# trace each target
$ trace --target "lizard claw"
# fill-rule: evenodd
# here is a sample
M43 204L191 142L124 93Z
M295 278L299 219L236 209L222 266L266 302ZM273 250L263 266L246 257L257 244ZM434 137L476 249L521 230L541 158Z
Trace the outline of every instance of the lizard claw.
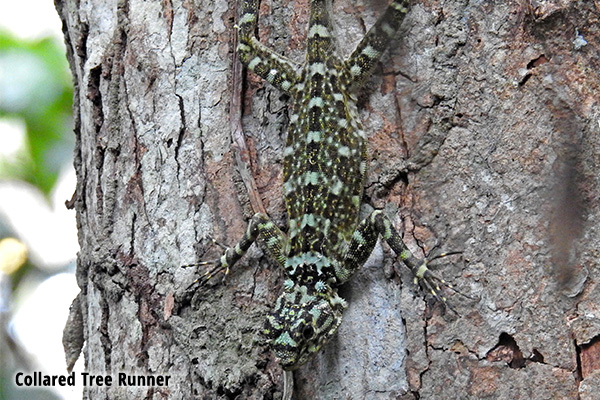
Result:
M207 270L197 279L188 286L187 290L191 289L194 285L202 286L206 285L214 276L220 274L218 273L223 273L223 281L229 273L229 266L223 265L221 258L216 260L208 261L204 261L199 263L193 264L183 265L182 268L208 266L212 265L212 268Z
M183 265L182 268L211 266L213 267L207 270L197 279L188 286L187 290L191 289L194 285L202 286L206 285L210 279L219 274L219 273L223 273L223 281L229 273L229 266L226 261L224 254L221 258L209 261L204 261L197 263ZM225 250L229 248L218 241L210 235L207 237L215 244Z
M473 299L473 298L460 291L440 277L432 272L427 266L428 262L451 255L460 254L463 252L457 251L452 252L444 252L429 259L425 259L416 271L414 280L415 284L419 283L422 288L433 295L437 300L441 302L456 315L459 315L457 311L447 302L447 298L439 293L442 293L442 288L446 288L469 299Z
M209 234L207 236L208 240L209 239L216 245L220 247L224 250L227 250L229 246L225 246L227 245L221 243L214 238L214 237Z

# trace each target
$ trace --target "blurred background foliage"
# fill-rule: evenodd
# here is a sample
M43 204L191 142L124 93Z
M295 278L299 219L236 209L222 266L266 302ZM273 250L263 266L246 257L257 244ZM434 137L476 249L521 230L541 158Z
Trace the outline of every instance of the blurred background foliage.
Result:
M41 371L46 374L66 374L66 367L60 339L70 304L77 290L74 275L74 261L77 249L74 212L66 210L64 202L70 198L76 188L72 164L74 140L72 125L72 80L60 35L60 23L50 0L45 0L37 7L26 0L17 14L10 15L17 8L12 3L0 4L0 400L41 399L47 400L81 398L81 388L19 388L15 386L15 376L18 371ZM25 26L20 19L23 15L24 9L30 25L44 25L40 21L52 20L59 31L36 38L19 35L2 27L7 22L19 27Z
M72 82L64 52L64 48L59 45L54 38L46 38L39 40L25 40L17 38L6 31L0 31L0 118L8 118L23 123L25 128L25 142L18 155L9 160L5 159L0 161L0 179L16 179L28 182L39 188L47 196L55 184L65 159L70 160L74 143L73 135L64 135L70 131L72 110Z

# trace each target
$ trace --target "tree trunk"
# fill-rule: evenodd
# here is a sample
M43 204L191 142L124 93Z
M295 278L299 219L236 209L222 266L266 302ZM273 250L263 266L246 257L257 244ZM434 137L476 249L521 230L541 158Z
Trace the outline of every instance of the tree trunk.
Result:
M441 259L435 270L470 298L446 292L455 314L419 291L385 244L379 244L367 264L341 292L350 304L337 336L311 361L294 373L296 399L594 399L600 379L599 216L600 161L598 1L543 1L471 2L464 0L417 0L361 99L361 115L369 136L369 168L364 203L386 210L415 253L461 249L462 255ZM181 266L216 258L221 250L210 238L233 245L241 236L253 211L238 168L230 129L231 83L235 12L234 1L55 1L63 23L70 65L74 76L77 189L74 199L80 232L77 277L81 290L65 332L68 363L74 362L84 341L85 370L93 374L170 375L168 386L86 386L84 398L280 399L283 381L279 365L257 334L281 287L282 274L255 245L224 281L187 289L198 276L196 269ZM287 98L251 73L245 82L243 123L251 168L265 210L282 229L287 230L281 183L281 162L288 119ZM297 61L303 60L308 0L261 1L260 41ZM332 6L340 53L347 56L388 3L384 0L334 0Z

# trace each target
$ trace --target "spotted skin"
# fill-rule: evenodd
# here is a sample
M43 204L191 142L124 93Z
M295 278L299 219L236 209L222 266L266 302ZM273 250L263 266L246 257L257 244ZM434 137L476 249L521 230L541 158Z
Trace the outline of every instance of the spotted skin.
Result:
M291 97L292 111L283 162L283 192L289 219L287 236L265 214L256 214L251 220L244 236L236 246L228 249L204 279L220 272L227 273L260 234L270 255L285 270L286 278L283 291L265 322L263 332L285 370L293 370L302 365L330 339L340 325L346 304L337 292L338 287L349 279L364 263L371 253L379 235L383 238L413 272L417 280L421 279L436 297L440 280L429 271L425 260L419 259L410 252L388 218L379 210L360 222L358 218L366 171L366 135L358 116L356 94L362 83L369 75L400 25L409 8L409 0L394 0L346 61L341 59L335 53L331 23L324 0L311 0L305 64L301 66L265 47L254 36L258 18L258 0L244 0L238 25L239 37L238 53L241 61L251 70Z

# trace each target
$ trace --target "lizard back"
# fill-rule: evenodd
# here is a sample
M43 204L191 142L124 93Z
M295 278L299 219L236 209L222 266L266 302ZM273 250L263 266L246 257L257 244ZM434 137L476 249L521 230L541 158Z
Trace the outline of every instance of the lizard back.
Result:
M366 169L366 152L365 135L359 120L355 98L347 88L349 72L344 70L343 62L335 55L335 49L324 1L313 1L308 36L306 67L302 71L299 82L290 90L293 102L286 147L284 153L284 193L289 221L289 259L295 258L301 261L320 256L324 256L337 261L341 260L345 245L349 242L356 227Z

